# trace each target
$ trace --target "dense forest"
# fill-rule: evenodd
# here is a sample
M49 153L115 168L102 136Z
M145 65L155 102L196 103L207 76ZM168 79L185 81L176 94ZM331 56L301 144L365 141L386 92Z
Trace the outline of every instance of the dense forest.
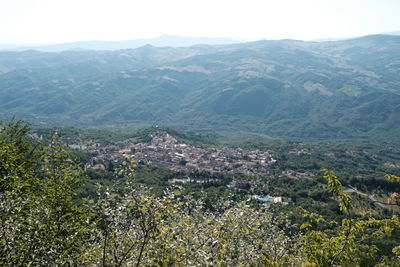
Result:
M62 137L60 132L40 129L30 130L29 126L20 121L12 121L0 127L0 266L57 266L61 265L84 266L209 266L261 265L266 266L400 266L400 221L398 215L400 178L396 175L399 153L391 144L345 143L304 143L296 141L275 140L271 142L243 142L216 140L213 136L190 134L174 131L180 141L205 146L240 146L271 150L278 162L271 166L270 177L194 172L192 176L210 176L210 183L180 185L168 183L169 179L181 174L168 168L140 164L129 157L103 162L105 170L84 169L85 161L90 161L91 153L71 148L71 144L109 140L115 147L122 146L126 140L146 143L148 131L123 136L100 131L95 132L97 140L93 140L93 133L72 128ZM248 196L265 193L284 196L288 201L288 205L277 205L259 201ZM352 185L367 193L382 194L375 204L355 193L347 193L344 186ZM278 176L288 170L309 174L309 179L298 179ZM235 180L247 181L247 186L235 188L225 186Z

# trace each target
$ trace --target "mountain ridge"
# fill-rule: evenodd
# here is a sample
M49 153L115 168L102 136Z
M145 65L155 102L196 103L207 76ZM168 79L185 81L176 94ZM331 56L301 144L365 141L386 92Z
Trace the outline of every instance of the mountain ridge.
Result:
M237 43L240 41L230 38L195 37L189 37L169 35L162 35L154 38L113 41L94 40L70 42L57 44L43 45L37 45L21 46L15 45L7 46L2 50L15 51L34 50L44 52L59 52L71 50L73 51L86 50L111 50L132 49L151 44L149 45L160 47L187 47L195 45L207 44L212 45Z
M58 53L49 53L33 51L17 52L0 52L0 112L5 116L12 114L37 122L52 123L63 123L81 126L144 125L168 125L185 129L207 131L245 131L294 138L378 138L385 137L398 139L400 123L400 36L374 35L355 39L332 42L311 42L292 40L267 40L227 45L202 45L182 48L145 46L139 48L114 51L69 51Z

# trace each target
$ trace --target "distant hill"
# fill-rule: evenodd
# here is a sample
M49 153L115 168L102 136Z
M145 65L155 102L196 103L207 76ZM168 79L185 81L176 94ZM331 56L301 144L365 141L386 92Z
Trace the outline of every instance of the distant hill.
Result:
M163 35L156 38L131 40L115 41L83 41L49 45L33 46L4 46L4 49L15 51L34 50L45 52L57 52L71 50L109 50L132 49L146 45L150 45L160 47L187 47L195 45L212 45L229 44L238 43L238 41L230 38L206 38L186 37L167 35ZM1 45L0 49L2 49Z
M384 33L382 34L391 35L400 35L400 31L393 31L395 32L390 32Z
M308 42L292 40L273 40L225 45L200 45L182 48L145 46L139 48L114 51L68 51L57 53L32 51L0 53L0 114L4 117L16 115L34 122L58 125L128 127L142 125L167 125L191 130L212 131L248 132L276 136L317 139L346 138L380 138L386 140L400 140L400 36L382 35L373 35L354 39L332 42Z

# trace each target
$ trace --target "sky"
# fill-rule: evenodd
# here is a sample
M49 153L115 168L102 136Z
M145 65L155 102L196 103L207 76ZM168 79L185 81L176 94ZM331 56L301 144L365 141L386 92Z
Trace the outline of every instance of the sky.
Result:
M158 37L163 34L196 37L225 37L248 40L267 39L292 39L309 40L327 38L345 38L387 32L400 31L400 0L0 0L0 44L42 44L61 43L86 40L128 40Z

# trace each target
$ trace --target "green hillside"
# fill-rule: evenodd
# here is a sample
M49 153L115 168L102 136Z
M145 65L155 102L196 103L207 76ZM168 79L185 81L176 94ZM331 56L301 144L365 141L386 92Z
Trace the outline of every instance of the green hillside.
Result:
M32 51L0 53L0 114L4 118L14 115L34 122L54 125L105 126L166 125L192 130L260 133L268 135L301 138L390 138L400 140L400 36L373 35L350 40L330 42L307 42L291 40L265 41L229 45L207 46L194 46L186 48L159 48L147 46L131 50L103 51L69 51L57 53L48 53Z

